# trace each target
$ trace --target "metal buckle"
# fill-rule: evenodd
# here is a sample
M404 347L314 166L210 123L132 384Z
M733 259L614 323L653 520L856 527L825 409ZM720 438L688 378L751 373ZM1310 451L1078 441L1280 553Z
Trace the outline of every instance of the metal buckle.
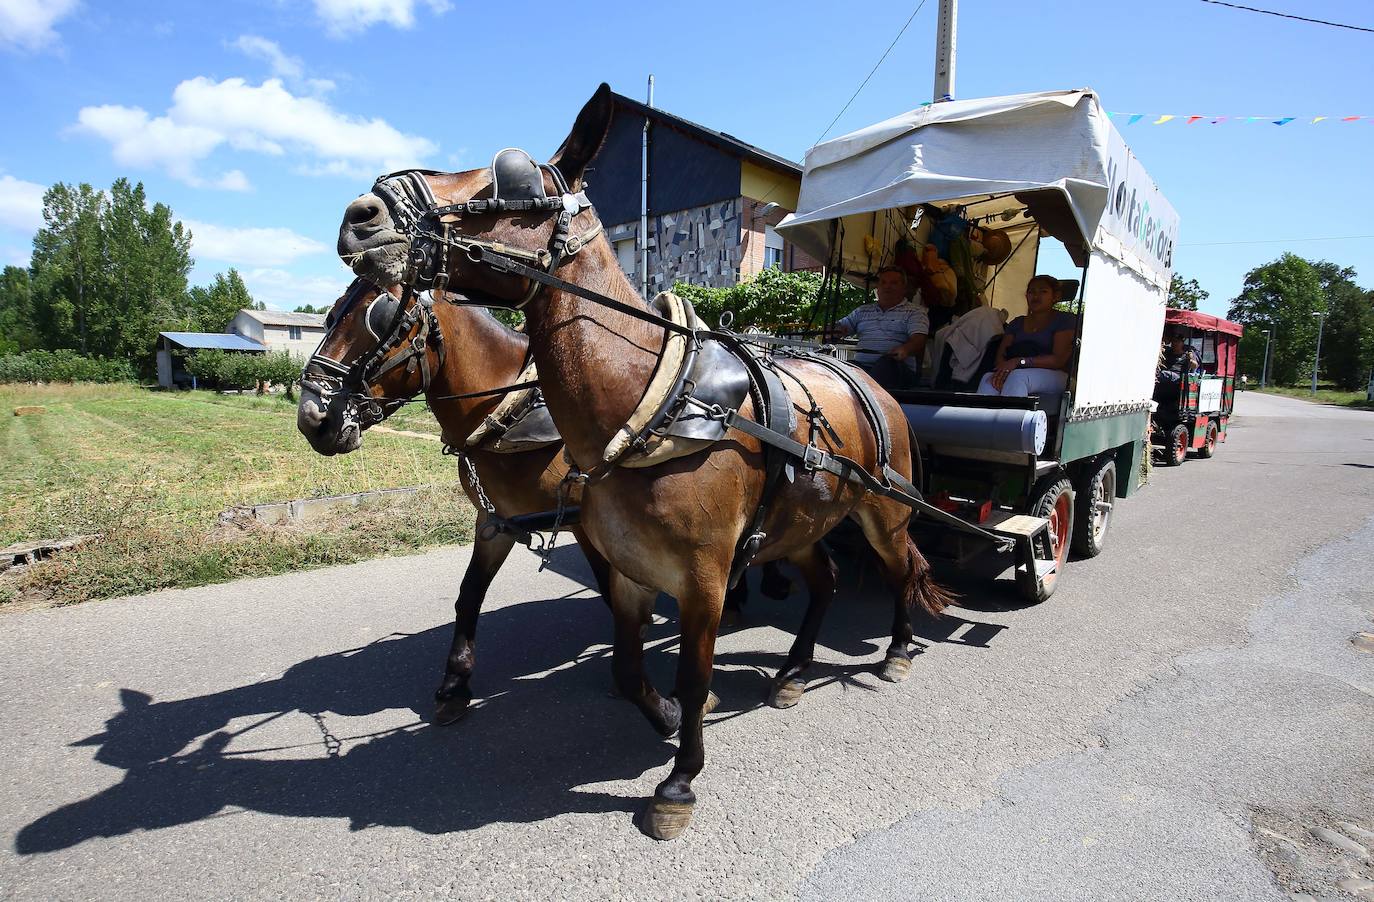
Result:
M823 468L829 453L814 445L809 445L804 448L803 455L803 462L804 468L808 471L813 471L819 468Z

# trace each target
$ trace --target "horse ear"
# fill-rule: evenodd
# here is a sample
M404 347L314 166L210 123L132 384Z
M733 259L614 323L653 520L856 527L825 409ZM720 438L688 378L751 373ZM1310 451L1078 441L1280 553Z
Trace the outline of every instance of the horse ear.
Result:
M586 167L602 145L608 132L614 109L611 88L603 82L579 113L571 131L549 162L557 167L571 185L577 185L581 180Z

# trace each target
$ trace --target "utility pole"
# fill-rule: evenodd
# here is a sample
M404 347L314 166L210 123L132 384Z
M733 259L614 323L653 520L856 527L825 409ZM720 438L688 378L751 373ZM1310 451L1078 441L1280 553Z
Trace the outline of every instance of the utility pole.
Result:
M1269 364L1270 350L1270 345L1272 338L1272 329L1268 330L1263 330L1266 335L1266 345L1262 367L1262 374L1260 387L1263 388L1267 386L1267 373Z
M1324 326L1325 312L1315 311L1311 314L1319 318L1319 331L1317 340L1316 353L1314 360L1312 376L1311 393L1315 396L1318 384L1318 367L1320 359L1322 336L1322 331Z
M936 62L933 98L936 103L953 99L955 87L955 70L958 0L940 0L937 23L936 50Z
M639 241L641 280L641 295L644 299L649 300L648 236L649 168L650 118L646 113L643 129L642 146L641 216L640 220ZM651 73L648 78L647 107L653 108L654 77Z

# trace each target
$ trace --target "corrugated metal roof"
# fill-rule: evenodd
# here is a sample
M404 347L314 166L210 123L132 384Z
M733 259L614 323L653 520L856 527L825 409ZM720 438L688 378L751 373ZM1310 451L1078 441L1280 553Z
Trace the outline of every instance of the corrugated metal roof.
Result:
M300 313L271 310L260 310L242 309L241 312L248 315L266 325L287 326L299 326L309 328L324 329L325 314Z
M263 352L267 350L265 346L242 336L224 333L172 332L159 332L160 336L185 349L195 350L202 349L214 349L232 351Z

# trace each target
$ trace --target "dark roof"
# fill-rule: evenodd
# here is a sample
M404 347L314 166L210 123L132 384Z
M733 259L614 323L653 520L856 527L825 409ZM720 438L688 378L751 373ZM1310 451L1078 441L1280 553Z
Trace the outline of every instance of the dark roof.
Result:
M613 103L641 116L646 115L655 121L679 130L761 166L800 178L804 170L800 164L768 152L726 133L716 131L617 93L612 93Z
M231 351L266 352L265 346L242 336L224 333L172 332L159 332L160 336L185 349L213 349Z

